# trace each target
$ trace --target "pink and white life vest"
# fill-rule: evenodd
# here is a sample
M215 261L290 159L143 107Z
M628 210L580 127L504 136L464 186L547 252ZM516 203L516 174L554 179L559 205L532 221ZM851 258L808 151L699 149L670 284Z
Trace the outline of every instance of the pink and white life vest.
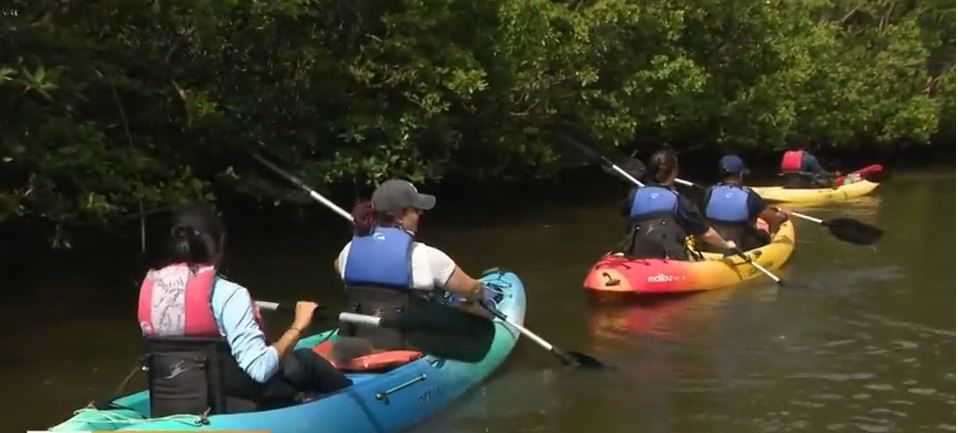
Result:
M185 263L176 263L157 270L149 270L140 288L138 308L138 318L141 329L146 336L155 337L221 337L212 309L211 300L216 273L216 269L211 265L190 266Z
M781 163L780 170L782 173L795 172L801 171L801 165L804 154L804 150L789 150L784 153Z

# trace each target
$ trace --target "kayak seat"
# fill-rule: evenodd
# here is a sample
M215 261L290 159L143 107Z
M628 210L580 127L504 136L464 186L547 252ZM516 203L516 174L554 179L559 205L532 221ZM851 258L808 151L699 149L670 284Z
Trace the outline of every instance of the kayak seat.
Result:
M314 346L312 350L329 361L332 365L341 370L353 372L378 372L387 371L412 362L420 358L424 355L422 352L411 350L395 350L379 351L352 358L345 362L339 362L332 356L333 348L333 342L325 341Z

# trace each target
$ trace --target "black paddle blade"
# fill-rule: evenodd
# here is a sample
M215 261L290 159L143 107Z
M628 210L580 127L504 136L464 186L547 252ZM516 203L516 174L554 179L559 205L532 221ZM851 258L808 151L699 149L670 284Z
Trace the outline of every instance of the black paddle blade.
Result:
M640 180L643 178L646 172L646 167L641 161L632 157L624 155L617 154L613 155L616 165L628 173L634 178ZM616 176L620 176L620 174L609 166L603 165L602 170L607 173Z
M883 231L876 227L853 219L845 218L840 218L822 222L835 237L846 242L861 245L870 245L875 243L882 237Z
M608 160L594 148L586 145L579 140L564 132L557 132L556 135L558 141L566 146L575 150L587 158L593 163L602 165L603 169L607 165Z
M608 367L605 364L595 358L585 354L577 352L566 352L574 358L577 366L590 369L604 369Z
M417 349L440 357L468 362L477 362L483 359L492 345L495 334L495 327L492 321L449 305L431 302L415 298L403 312L384 315L381 321L380 326L402 331L408 343Z
M607 368L605 364L593 357L579 352L568 352L556 347L553 347L551 352L567 366L580 367L590 369L602 369Z
M640 160L614 152L612 159L609 159L592 146L586 144L569 134L564 132L557 132L556 135L559 141L569 147L577 151L596 164L599 164L602 170L607 173L616 177L622 176L610 165L615 164L636 179L642 179L646 171L646 167Z

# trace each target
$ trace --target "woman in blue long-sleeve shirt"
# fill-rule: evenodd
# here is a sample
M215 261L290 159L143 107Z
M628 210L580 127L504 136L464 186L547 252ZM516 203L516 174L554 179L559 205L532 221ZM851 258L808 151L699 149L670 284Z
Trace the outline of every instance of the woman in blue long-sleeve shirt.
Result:
M148 343L147 355L151 361L150 387L153 412L174 413L200 411L218 396L203 398L211 388L218 388L225 396L252 402L256 406L275 406L290 403L299 392L328 392L348 386L351 382L327 361L308 349L294 350L294 346L310 323L317 304L303 301L297 303L293 322L275 342L268 343L257 311L248 290L216 273L224 252L225 231L215 211L205 206L189 206L178 212L170 236L168 257L160 266L149 271L141 287L138 309L139 323ZM213 358L222 358L223 365L212 368ZM217 347L225 354L215 355L208 347ZM196 363L196 374L190 374L190 367ZM209 346L198 345L197 341L208 342ZM194 399L192 404L184 405L183 401ZM233 411L228 406L218 411Z

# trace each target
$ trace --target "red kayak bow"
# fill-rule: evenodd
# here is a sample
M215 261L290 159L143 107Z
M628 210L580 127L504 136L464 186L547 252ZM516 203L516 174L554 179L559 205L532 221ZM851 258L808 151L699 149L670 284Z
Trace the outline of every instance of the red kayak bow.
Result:
M880 164L873 164L858 170L836 178L833 184L837 187L845 184L847 179L849 184L864 179L871 181L876 181L881 177L883 170L883 166Z

